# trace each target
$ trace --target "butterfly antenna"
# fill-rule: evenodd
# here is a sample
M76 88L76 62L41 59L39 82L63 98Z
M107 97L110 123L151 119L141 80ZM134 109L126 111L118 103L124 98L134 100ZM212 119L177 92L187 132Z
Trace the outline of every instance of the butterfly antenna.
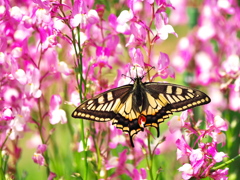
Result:
M144 77L153 69L155 69L155 68L153 65L150 69L149 68L145 74L143 74L143 78Z
M123 77L128 78L132 80L133 81L135 80L131 77L124 74L121 74L121 76L125 76Z

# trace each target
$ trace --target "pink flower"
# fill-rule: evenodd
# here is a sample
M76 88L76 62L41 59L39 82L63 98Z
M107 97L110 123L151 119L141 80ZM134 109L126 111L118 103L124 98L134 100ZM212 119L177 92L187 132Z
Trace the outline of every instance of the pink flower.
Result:
M207 154L212 156L214 161L216 162L220 162L223 161L223 158L228 156L224 153L222 152L217 152L216 147L215 148L214 143L212 146L208 146L207 149Z
M56 178L57 176L55 173L51 172L50 173L47 180L54 180L55 176Z
M211 173L210 177L217 180L228 180L228 172L229 168L224 168L226 169L218 169L215 171Z
M38 145L37 150L37 152L35 152L32 158L35 163L41 165L39 166L44 166L45 164L45 159L43 155L42 154L46 151L47 147L47 145L45 144L40 144L42 145Z
M137 48L130 48L129 50L129 54L131 58L133 65L136 66L144 67L144 58L142 53L140 49L139 48L135 49Z
M39 166L44 166L45 164L45 160L42 154L40 153L34 153L33 157L32 158L35 163L41 165Z
M214 125L216 128L217 129L220 131L227 131L228 127L226 121L221 118L221 117L217 115L217 116L214 117Z
M120 170L124 168L125 163L127 159L127 151L126 149L124 150L120 153L119 152L119 156L118 157L114 157L112 160L114 159L114 161L110 161L112 162L106 166L108 170L109 169L110 169L114 167L118 167L119 169ZM117 164L116 162L117 160Z
M16 20L19 21L21 21L22 17L22 12L20 8L16 6L12 7L9 11L10 11L10 16Z
M24 86L27 82L27 79L25 71L22 69L18 69L13 75L14 78L19 81L19 83L23 84Z
M113 149L115 149L119 143L120 144L121 144L125 146L126 144L126 139L123 134L122 130L118 129L114 126L110 126L111 134L111 140L109 144L109 147Z
M206 85L210 83L211 82L212 72L212 71L214 67L213 57L211 57L211 53L206 52L204 51L200 51L195 55L195 59L198 70L197 75L198 80L201 84Z
M36 18L34 23L36 23L42 26L44 26L46 24L47 26L47 24L49 25L50 24L52 19L51 18L50 13L45 9L37 9L35 16L35 18Z
M156 13L155 16L155 25L158 33L157 35L160 39L165 40L168 38L168 34L170 33L175 35L177 38L177 35L174 30L172 26L168 24L165 24L165 22L162 17L160 13Z
M107 163L106 164L106 169L108 170L113 168L117 168L116 169L112 176L110 177L112 178L116 177L122 174L125 174L131 177L132 176L131 172L133 171L133 166L131 164L127 163L126 164L127 158L127 150L125 150L127 149L123 150L121 153L120 152L118 157L111 157Z
M222 67L224 71L224 73L227 73L225 74L232 76L230 77L234 77L236 74L237 73L238 73L240 69L240 64L239 60L240 61L239 57L235 54L231 54L233 55L228 56L226 62L225 60L222 64Z
M117 23L121 25L123 25L128 22L134 17L132 11L130 10L123 10L120 14L117 19Z
M221 118L220 116L215 116L215 118L211 112L206 110L207 119L208 123L207 122L208 128L211 131L209 132L210 134L213 130L218 133L221 131L226 131L228 128L226 121Z
M147 174L145 169L143 168L139 169L141 170L139 172L138 170L134 168L133 173L133 180L143 180L147 179Z
M202 13L199 19L200 22L199 26L201 27L198 30L197 34L198 38L204 41L205 41L213 37L217 32L216 33L216 28L214 28L214 20L215 16L213 16L214 12L213 13L213 9L210 4L206 3L204 7L203 8Z
M13 115L12 108L5 108L3 109L2 110L2 111L0 115L1 120L10 121L8 120L12 120L16 117Z
M24 118L23 114L15 114L15 116L14 120L10 121L9 126L9 131L11 128L11 132L9 138L13 140L15 139L23 136L23 133L26 127L26 122L27 116L25 117ZM23 112L25 108L28 109L27 107L21 109L23 109ZM22 111L21 113L23 113Z
M50 104L50 113L49 111L50 119L50 123L52 124L56 124L60 122L62 123L60 124L63 124L67 122L66 114L65 111L59 108L61 103L61 97L58 95L54 95L51 97Z
M184 158L185 156L189 156L191 154L192 148L189 146L184 138L179 138L178 140L177 138L176 144L178 149L177 154L177 159Z
M182 178L185 180L187 180L191 178L193 174L193 169L191 165L192 164L185 163L187 164L185 164L178 169L178 170L184 172L182 174Z
M39 89L40 83L40 74L39 69L35 68L33 65L29 64L27 64L26 68L26 72L27 84L25 86L24 93L25 93L27 97L32 98L32 97L37 98L38 98L42 95L42 91Z
M177 44L178 52L178 53L174 55L171 62L175 69L179 72L183 72L185 70L192 59L192 58L194 51L194 47L192 47L193 41L193 37L189 36L191 37L184 37L180 39L178 45Z
M129 34L130 28L128 24L123 22L127 21L125 20L127 19L124 19L124 15L122 20L122 16L120 19L118 18L113 14L111 14L108 19L109 21L109 26L115 30L116 32L125 34Z
M230 88L230 97L229 108L234 111L239 111L240 109L240 95L239 91L240 92L239 90L235 90L235 88L231 87Z
M167 54L160 52L157 60L155 58L151 58L150 61L150 65L148 66L153 66L155 67L157 72L152 78L153 79L159 76L164 79L168 77L169 75L171 78L175 78L175 74L173 70L173 69L170 64L170 60Z
M168 124L170 133L173 133L179 130L181 130L179 129L183 126L183 122L182 122L180 117L178 116L174 116L169 122L168 120Z
M146 37L147 33L146 28L144 24L145 23L137 22L132 22L130 26L130 29L132 34L131 34L128 43L127 41L126 47L130 46L130 47L134 46L138 46L140 45L145 46L146 41Z
M91 9L87 9L92 7L91 1L87 2L89 1L80 0L76 0L73 7L72 14L72 18L70 19L70 23L72 27L78 27L76 26L81 25L81 27L85 29L88 24L94 24L98 23L100 19L96 10Z
M69 75L72 73L72 69L69 68L66 62L61 61L61 62L58 63L57 71L63 74L64 75L68 76Z
M171 1L171 2L173 6L173 7L177 7L172 11L171 12L170 17L169 19L171 23L171 24L176 25L183 24L181 25L187 24L189 17L188 19L187 12L187 7L188 9L187 4L188 4L187 0L183 0L179 1Z
M205 160L204 155L204 154L200 148L196 149L193 149L189 157L189 159L193 168L193 174L197 174L199 170L202 166L203 165Z
M39 153L43 154L47 149L47 145L45 144L40 144L42 145L38 145L37 149L37 153Z
M212 132L211 136L212 136L214 142L217 142L217 144L223 143L222 144L223 147L226 143L226 135L222 132L216 133L218 132Z

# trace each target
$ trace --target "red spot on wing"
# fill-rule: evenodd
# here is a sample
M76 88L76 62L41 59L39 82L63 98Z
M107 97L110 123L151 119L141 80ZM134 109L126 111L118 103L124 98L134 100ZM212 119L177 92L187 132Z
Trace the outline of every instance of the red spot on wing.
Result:
M146 123L146 117L145 116L141 114L138 118L138 122L139 126L143 128L145 123Z

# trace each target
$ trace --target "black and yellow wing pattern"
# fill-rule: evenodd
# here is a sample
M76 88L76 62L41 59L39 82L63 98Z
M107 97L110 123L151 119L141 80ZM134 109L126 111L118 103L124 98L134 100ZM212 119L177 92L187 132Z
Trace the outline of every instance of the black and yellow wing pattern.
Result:
M129 134L131 144L134 148L133 138L139 131L143 131L145 127L156 127L159 137L159 124L169 117L172 113L186 110L197 106L207 104L212 100L204 93L198 90L179 85L167 83L149 82L142 83L143 77L137 77L134 79L134 84L131 84L108 90L86 101L76 108L72 114L72 117L79 118L101 122L110 121L118 128Z

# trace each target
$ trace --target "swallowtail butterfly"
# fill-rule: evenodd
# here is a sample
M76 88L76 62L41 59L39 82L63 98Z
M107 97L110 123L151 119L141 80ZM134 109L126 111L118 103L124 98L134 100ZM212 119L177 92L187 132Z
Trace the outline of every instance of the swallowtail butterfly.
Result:
M197 106L207 104L212 100L204 93L198 90L179 85L167 83L149 82L142 82L143 77L137 77L133 79L134 84L125 85L117 88L111 89L96 96L86 101L76 108L72 114L72 117L101 122L112 121L112 124L121 129L129 134L132 147L134 147L133 138L139 131L143 131L145 127L155 127L157 130L157 135L159 138L159 124L169 117L172 113L186 110Z

